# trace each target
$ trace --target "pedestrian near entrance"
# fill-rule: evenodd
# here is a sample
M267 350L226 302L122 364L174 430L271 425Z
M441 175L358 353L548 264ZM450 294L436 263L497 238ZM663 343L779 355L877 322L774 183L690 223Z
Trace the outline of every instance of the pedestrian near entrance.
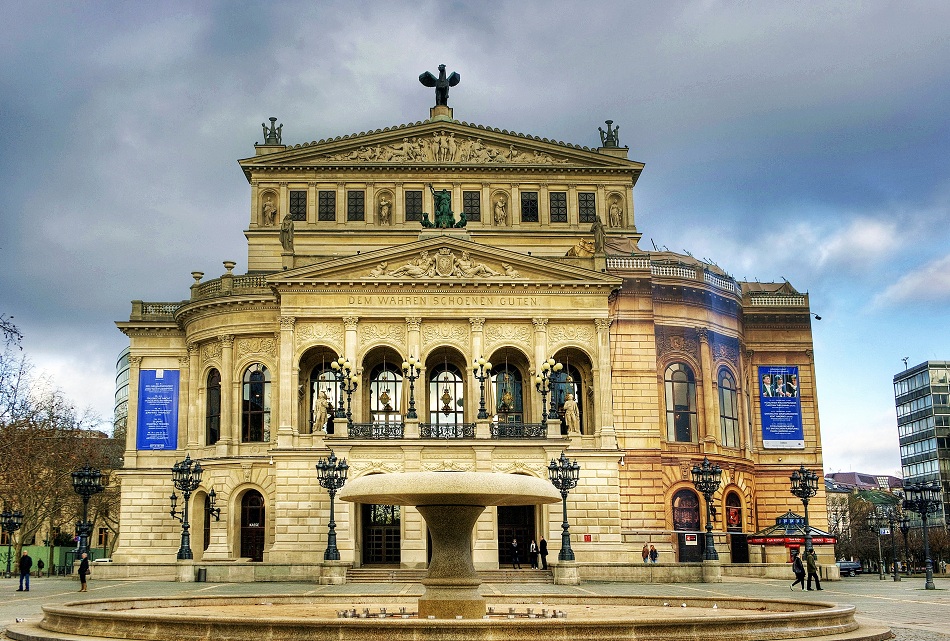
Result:
M538 553L539 553L537 545L535 541L531 540L529 547L529 559L530 565L532 569L538 569Z
M87 591L87 576L89 573L89 561L87 557L87 553L83 552L81 556L81 561L78 569L78 573L81 584L80 591L84 592Z
M794 590L797 584L801 584L801 589L805 591L805 582L806 572L797 550L792 550L792 567L796 580L791 584L790 589Z
M817 590L821 591L822 590L818 573L817 555L813 549L806 551L805 557L807 569L807 590L812 591L812 579L814 578Z
M649 556L651 563L657 563L658 559L658 550L652 545L650 545Z
M649 547L646 543L642 549L642 559L645 564L648 562L650 553Z
M542 536L539 542L539 552L541 560L541 570L547 570L548 568L547 558L548 552L547 542L543 535Z
M512 565L513 569L521 569L520 564L519 546L518 545L517 539L512 539L511 547Z
M30 573L34 562L25 549L19 562L19 587L16 591L30 591Z

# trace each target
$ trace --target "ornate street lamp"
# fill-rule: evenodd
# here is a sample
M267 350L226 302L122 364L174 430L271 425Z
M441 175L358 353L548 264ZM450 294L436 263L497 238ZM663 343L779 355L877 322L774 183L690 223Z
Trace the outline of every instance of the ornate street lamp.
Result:
M918 483L905 486L905 499L902 507L918 514L921 518L922 524L926 574L925 589L930 590L934 589L932 561L929 548L928 528L927 519L928 515L939 511L941 504L941 492L939 484L935 481L924 483Z
M876 512L871 512L867 518L867 525L868 529L876 534L879 553L879 579L884 580L883 556L881 542L881 536L882 520Z
M542 364L535 376L535 385L537 390L541 393L542 401L541 405L542 423L549 419L558 419L553 390L551 390L551 378L563 369L563 365L552 358L547 358ZM547 400L547 396L550 391L552 395L551 409L548 412Z
M0 515L0 527L7 535L8 542L7 557L6 575L9 579L11 575L12 543L12 534L21 528L23 518L23 514L18 510L11 512L5 509Z
M336 492L344 486L349 467L345 459L337 459L331 448L329 457L325 459L320 459L316 465L319 485L328 491L330 498L330 514L328 528L328 541L323 560L341 560L336 543L334 501Z
M790 478L791 482L791 493L800 499L803 503L804 509L805 529L806 533L805 540L805 546L806 552L810 552L813 548L811 531L809 523L808 508L809 500L817 494L818 490L818 482L819 478L817 474L805 468L801 463L800 469L793 472Z
M92 523L88 521L88 504L91 497L104 490L101 471L88 465L71 472L73 489L83 500L83 512L82 519L78 524L79 543L78 554L89 553L89 541L92 527Z
M562 450L559 459L553 459L548 467L549 477L552 483L561 492L563 517L562 528L562 544L558 557L559 561L574 561L575 557L571 547L566 503L569 492L577 485L580 467L576 460L570 462Z
M171 504L170 515L179 520L182 524L181 544L176 558L180 560L194 559L190 544L189 501L191 494L199 487L203 470L199 462L190 460L190 455L186 455L185 459L174 464L172 468L172 478L174 486L177 490L182 492L183 498L183 507L181 511L176 510L178 497L174 491L170 497Z
M904 569L908 577L910 576L909 551L908 542L908 537L910 526L909 518L904 514L900 520L900 529L904 542Z
M421 369L421 363L415 356L409 356L407 360L402 363L402 369L406 378L409 380L410 388L410 394L409 405L406 417L408 419L417 419L418 417L415 407L414 390L414 383L419 377Z
M714 546L711 503L713 494L719 487L721 482L722 470L718 464L711 464L705 455L702 464L695 464L692 469L692 481L697 490L704 495L706 504L706 523L705 548L703 556L704 560L718 560L719 556Z
M490 375L492 364L483 357L480 356L472 367L474 376L480 383L480 403L477 418L480 420L489 418L486 410L485 391L485 381ZM404 363L404 368L408 364Z
M336 414L336 418L346 418L349 429L352 427L351 396L358 386L359 383L358 378L354 373L354 368L347 358L341 356L336 360L331 362L331 368L336 376L342 391L346 396L347 400L345 414L343 410L343 400L341 395L339 402L339 407Z
M900 521L899 505L887 506L883 513L883 518L888 523L892 549L893 575L893 581L897 582L901 581L898 569L897 549L896 544L895 531Z

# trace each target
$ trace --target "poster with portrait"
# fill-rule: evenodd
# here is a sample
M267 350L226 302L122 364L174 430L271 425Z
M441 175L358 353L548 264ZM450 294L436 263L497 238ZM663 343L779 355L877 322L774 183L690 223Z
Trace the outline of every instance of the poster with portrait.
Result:
M139 384L136 446L138 450L177 450L179 398L179 370L158 369L156 370L141 370L139 374Z
M763 442L764 449L805 449L799 389L798 366L758 366L758 381Z

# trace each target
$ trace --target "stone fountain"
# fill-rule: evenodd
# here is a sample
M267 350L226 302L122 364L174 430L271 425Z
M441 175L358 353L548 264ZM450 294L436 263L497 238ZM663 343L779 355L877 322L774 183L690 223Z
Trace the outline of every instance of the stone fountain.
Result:
M352 480L340 493L341 500L357 503L415 506L426 521L432 542L431 559L427 576L423 581L427 592L418 602L419 616L441 618L482 618L486 612L486 603L477 590L480 583L472 561L472 531L477 520L487 506L532 505L554 503L561 500L559 492L547 481L524 475L471 472L417 472L413 473L371 475Z

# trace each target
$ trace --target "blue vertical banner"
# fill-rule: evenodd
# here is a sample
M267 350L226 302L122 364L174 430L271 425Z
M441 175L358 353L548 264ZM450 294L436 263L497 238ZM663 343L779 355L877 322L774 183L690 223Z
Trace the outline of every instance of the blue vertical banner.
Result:
M763 447L769 449L805 449L799 388L798 366L758 366L758 384L760 396L760 406L763 441Z
M180 370L157 370L141 370L139 374L139 384L136 446L138 450L177 450Z

